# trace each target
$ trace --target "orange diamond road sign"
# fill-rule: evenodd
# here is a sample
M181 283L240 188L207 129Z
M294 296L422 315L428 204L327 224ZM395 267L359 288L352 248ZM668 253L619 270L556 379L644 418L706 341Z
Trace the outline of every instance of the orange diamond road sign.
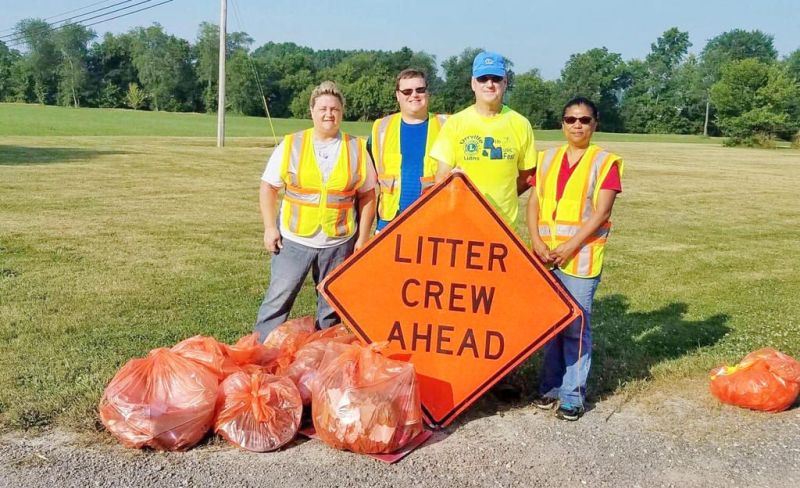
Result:
M423 411L430 426L446 426L492 386L581 314L579 306L499 216L465 175L453 172L446 181L427 192L359 251L334 270L319 287L323 295L355 333L368 343L390 341L385 353L391 357L413 362L418 376Z

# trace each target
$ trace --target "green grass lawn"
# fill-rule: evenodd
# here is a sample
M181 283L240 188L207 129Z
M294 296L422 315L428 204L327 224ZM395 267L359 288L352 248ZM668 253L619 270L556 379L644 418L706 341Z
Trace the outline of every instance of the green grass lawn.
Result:
M195 334L210 334L229 342L250 331L269 274L269 259L262 246L257 200L259 178L270 149L263 137L231 138L228 148L216 149L213 137L65 136L11 136L5 110L52 110L48 107L0 106L0 225L0 392L0 429L61 425L84 430L96 429L96 406L105 385L124 361ZM712 365L736 360L754 348L771 346L800 357L800 203L795 190L800 177L800 151L723 148L717 145L620 141L603 144L625 158L624 190L615 209L606 265L595 306L595 352L590 388L595 399L645 381L658 384L703 377ZM307 281L292 315L312 314L315 308L314 286ZM141 132L172 125L157 118L214 119L197 115L120 113L125 115L154 117ZM523 380L535 385L536 361L523 368ZM80 114L69 109L53 109L51 114ZM52 126L69 127L55 115Z
M216 137L217 118L215 114L153 112L116 109L75 108L26 104L0 104L0 136L143 136ZM721 139L690 135L646 134L621 134L600 132L596 136L597 141L721 143ZM227 115L226 120L226 137L271 137L272 131L267 118ZM272 119L275 133L279 138L284 134L311 127L311 120L290 119ZM343 129L353 134L366 137L369 133L371 124L367 122L344 122ZM561 130L536 130L537 140L548 141L562 140Z

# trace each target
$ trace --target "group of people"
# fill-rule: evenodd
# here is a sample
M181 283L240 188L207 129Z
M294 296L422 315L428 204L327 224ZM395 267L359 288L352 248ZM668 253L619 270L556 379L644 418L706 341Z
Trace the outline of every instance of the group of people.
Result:
M581 306L585 314L545 345L539 393L534 403L537 407L554 410L560 419L577 420L585 411L586 382L591 364L591 313L594 294L599 283L613 204L621 189L622 161L619 157L591 143L599 115L595 104L586 98L576 97L565 104L561 125L567 144L537 154L529 120L502 103L508 84L505 59L497 53L481 52L473 61L471 84L476 103L450 117L428 111L429 94L425 72L406 68L397 76L395 94L400 111L375 121L367 141L340 131L346 99L332 81L323 82L313 90L309 102L313 128L287 135L270 156L262 177L259 199L264 228L264 246L272 253L270 282L256 319L255 329L263 338L285 321L310 269L316 284L369 240L377 213L377 232L385 227L431 186L447 177L451 171L463 171L513 230L516 226L519 212L518 196L531 188L526 215L534 252ZM336 313L321 295L317 298L316 326L322 329L340 321Z

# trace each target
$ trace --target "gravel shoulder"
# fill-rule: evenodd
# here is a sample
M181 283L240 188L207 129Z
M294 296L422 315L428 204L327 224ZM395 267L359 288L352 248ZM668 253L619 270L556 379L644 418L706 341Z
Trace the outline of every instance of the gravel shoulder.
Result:
M565 422L528 404L505 405L486 399L479 402L465 416L395 465L388 465L365 456L333 450L319 441L299 439L278 452L261 454L245 452L213 439L185 453L163 453L125 449L104 435L82 435L58 429L36 434L10 433L0 437L0 487L60 487L113 486L128 487L225 486L229 487L302 486L438 487L443 486L656 486L749 487L800 486L800 407L778 414L762 414L720 405L707 393L705 381L688 380L657 390L651 387L629 399L617 395L598 402L579 422Z

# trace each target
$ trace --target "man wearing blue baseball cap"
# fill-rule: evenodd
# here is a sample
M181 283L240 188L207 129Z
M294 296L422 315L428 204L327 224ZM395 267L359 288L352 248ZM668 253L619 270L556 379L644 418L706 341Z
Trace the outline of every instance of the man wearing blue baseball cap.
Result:
M518 196L528 188L527 180L533 173L537 160L532 127L526 118L503 104L503 97L507 87L507 76L505 59L501 55L491 52L480 52L473 61L471 86L476 98L474 104L449 118L442 128L429 154L438 161L437 182L443 180L452 170L457 168L464 172L487 198L506 222L514 229L519 211Z

